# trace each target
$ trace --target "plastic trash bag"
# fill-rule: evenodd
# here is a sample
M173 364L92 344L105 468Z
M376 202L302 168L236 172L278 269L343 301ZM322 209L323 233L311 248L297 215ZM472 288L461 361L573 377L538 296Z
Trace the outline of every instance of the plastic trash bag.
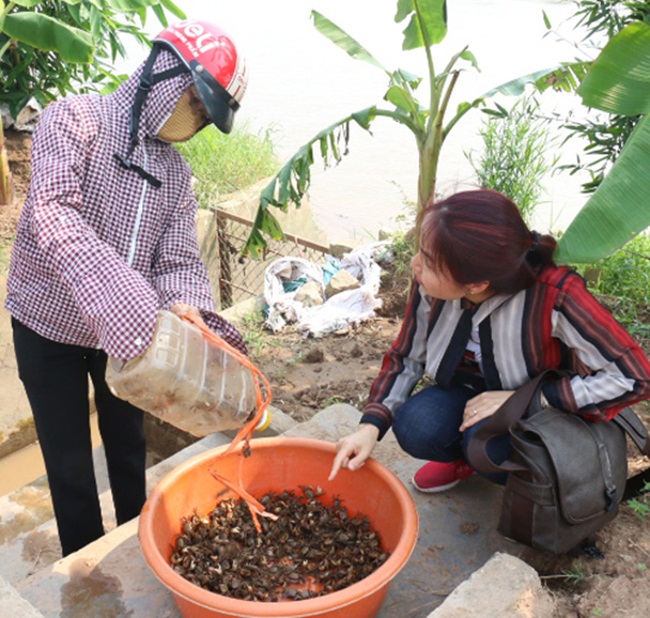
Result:
M287 323L296 323L296 330L306 336L321 337L329 333L343 331L375 317L375 310L381 306L381 301L376 297L379 292L381 269L375 260L376 255L384 251L386 242L378 242L361 246L347 254L338 262L332 258L322 267L301 258L285 257L272 262L265 271L265 284L264 295L268 310L266 325L275 332L281 331ZM345 269L361 283L359 288L338 293L325 300L322 305L308 307L295 300L296 292L299 288L290 284L302 278L306 282L315 281L320 285L324 299L325 279L330 280L333 273L340 269Z
M320 285L323 295L324 293L323 275L321 267L302 258L290 257L284 257L274 261L265 269L264 296L268 310L266 325L274 332L280 332L287 323L296 322L305 308L302 303L293 300L298 288L294 288L291 283L302 279L306 282L314 281Z

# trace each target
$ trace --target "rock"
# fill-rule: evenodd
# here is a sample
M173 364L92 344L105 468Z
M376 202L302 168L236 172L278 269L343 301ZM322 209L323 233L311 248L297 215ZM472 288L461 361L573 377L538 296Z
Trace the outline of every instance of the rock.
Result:
M320 347L316 347L309 350L304 357L304 361L307 363L319 363L325 361L325 356L323 351Z
M471 575L469 579L460 584L428 618L546 618L553 615L555 603L543 587L536 571L522 560L504 553L496 553L484 566Z
M332 278L325 291L326 298L329 298L340 292L355 289L360 287L360 284L358 280L346 270L339 270Z
M311 281L299 287L296 292L294 298L295 301L300 302L307 307L317 306L323 304L322 290L320 285L315 281Z
M352 248L346 245L336 244L330 244L329 249L329 253L334 257L338 259L342 259L346 253L352 252Z

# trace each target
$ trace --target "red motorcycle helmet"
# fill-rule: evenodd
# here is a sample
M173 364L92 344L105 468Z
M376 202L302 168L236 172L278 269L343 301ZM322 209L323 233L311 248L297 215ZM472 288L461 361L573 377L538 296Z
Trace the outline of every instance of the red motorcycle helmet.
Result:
M248 78L245 60L238 52L230 36L217 26L204 21L188 20L170 25L153 39L152 43L168 49L180 59L192 75L193 82L212 122L224 133L231 133L235 113L239 108L247 86Z

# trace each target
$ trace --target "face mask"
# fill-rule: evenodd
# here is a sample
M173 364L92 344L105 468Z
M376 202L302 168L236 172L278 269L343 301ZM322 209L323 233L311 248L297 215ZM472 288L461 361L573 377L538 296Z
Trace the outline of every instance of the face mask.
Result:
M184 142L191 138L206 125L207 120L205 114L200 111L190 104L191 96L190 91L186 91L182 96L169 118L157 133L157 138L166 142Z

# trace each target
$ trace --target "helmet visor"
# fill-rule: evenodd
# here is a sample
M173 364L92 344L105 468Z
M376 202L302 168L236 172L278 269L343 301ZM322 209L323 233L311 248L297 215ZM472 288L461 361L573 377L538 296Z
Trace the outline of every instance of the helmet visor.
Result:
M201 99L211 120L223 133L227 134L231 132L233 124L235 111L239 108L239 104L215 78L196 61L190 61L190 68L194 84Z

